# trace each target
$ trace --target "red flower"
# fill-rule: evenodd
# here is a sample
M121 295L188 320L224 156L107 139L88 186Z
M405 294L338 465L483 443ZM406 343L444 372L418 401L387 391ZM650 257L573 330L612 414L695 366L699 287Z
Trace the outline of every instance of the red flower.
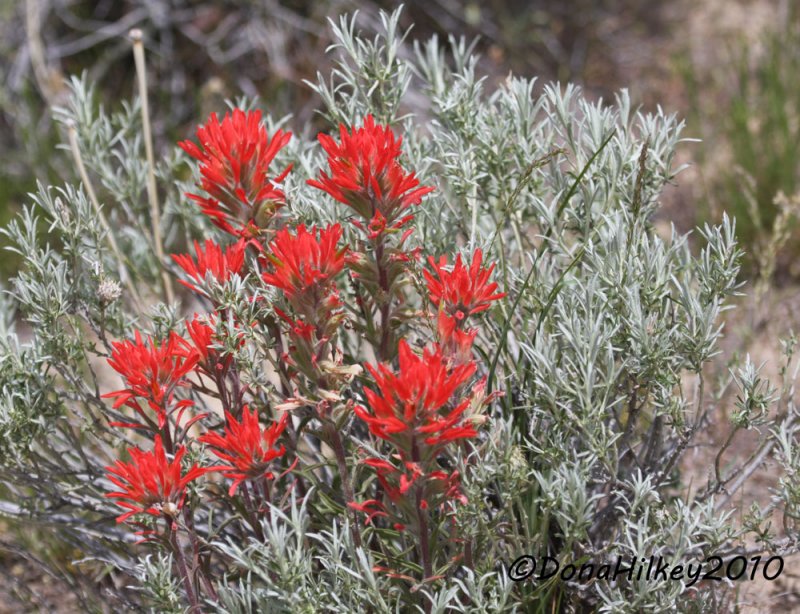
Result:
M233 274L239 274L243 266L246 244L245 239L241 239L224 250L211 239L207 239L203 250L195 240L194 245L197 261L193 259L190 254L172 254L173 260L193 279L198 282L203 282L209 274L219 283L226 283ZM189 282L179 279L179 283L196 292L202 293L201 289Z
M367 366L377 386L377 392L368 388L364 391L369 407L357 406L353 410L367 425L372 434L390 443L394 450L385 458L367 458L363 462L375 470L386 501L369 500L362 503L350 503L350 507L367 514L367 523L377 516L387 516L387 521L399 531L407 530L409 518L432 508L443 510L455 501L465 502L465 497L461 491L458 472L447 473L440 467L439 458L449 442L476 437L475 418L464 418L466 410L482 401L480 383L466 398L456 393L474 373L477 367L473 361L452 364L447 354L438 345L419 356L414 353L403 339L399 346L399 370L394 374L385 363L375 368ZM422 530L417 524L415 530Z
M276 314L284 321L288 324L293 335L308 342L312 341L313 335L316 330L315 326L306 322L301 319L294 319L292 318L282 310L274 306L273 308Z
M213 349L215 334L215 329L211 326L199 316L195 314L194 319L186 324L187 331L199 355L199 363L209 363L209 359L217 353Z
M243 407L241 422L237 422L231 414L226 412L225 436L214 433L207 433L198 439L214 448L212 453L230 465L216 467L216 470L222 470L225 476L234 480L229 492L232 497L240 483L249 478L257 478L263 476L269 479L275 477L268 470L271 461L285 454L285 447L275 448L276 442L284 430L289 416L288 412L283 412L279 420L263 430L259 424L258 414L254 409L251 413L246 405Z
M119 460L112 466L106 467L109 478L121 491L108 493L105 497L118 499L117 505L130 510L116 518L119 524L134 514L145 513L155 516L164 515L174 517L182 506L186 496L185 488L188 483L208 472L212 468L201 468L194 464L182 476L181 461L186 451L185 447L180 446L171 462L167 459L160 436L155 436L155 449L151 452L145 452L138 448L129 448L129 454L132 460L128 463Z
M460 321L468 316L488 309L493 301L504 297L505 293L496 293L497 283L488 282L495 265L493 264L487 269L481 268L482 260L482 250L476 249L469 269L462 263L461 256L457 256L456 261L452 269L447 268L447 258L443 255L438 262L429 256L429 262L434 272L424 271L431 302L446 313Z
M460 363L466 362L471 359L471 349L479 329L462 330L460 327L461 322L454 317L448 316L444 311L440 311L437 322L437 331L440 344L447 355L452 356Z
M158 428L163 429L166 423L167 415L176 409L183 409L193 404L191 400L178 401L170 410L176 387L184 384L184 378L196 365L201 356L182 338L172 331L166 342L157 343L151 338L145 343L137 330L134 341L113 342L112 356L108 360L109 365L124 378L127 388L105 394L102 398L115 398L113 406L115 410L124 405L131 407L150 422L138 403L138 399L145 400L158 417ZM138 427L143 425L123 423L112 423L117 426Z
M407 524L398 521L404 520L402 511L409 512L408 503L413 500L409 492L416 483L422 488L422 496L420 500L420 508L442 507L449 502L457 501L463 504L468 502L460 487L460 476L457 470L450 473L438 469L425 473L419 463L403 462L405 469L396 467L387 461L376 458L366 458L363 463L374 468L383 491L393 505L389 507L379 500L371 499L362 503L350 502L349 507L366 514L365 524L370 524L375 517L388 517L396 530L405 531Z
M405 440L400 434L414 433L424 435L425 445L432 446L452 440L473 437L477 434L473 426L462 421L462 414L469 404L468 398L449 411L445 409L458 388L474 374L476 367L472 362L449 369L441 348L437 347L432 351L426 350L422 356L415 355L404 339L399 346L399 371L396 375L383 363L376 368L366 365L378 388L377 392L368 388L364 391L370 410L358 405L354 409L357 415L366 422L371 432L378 437L394 443L402 449L405 445Z
M349 502L348 505L351 508L366 514L367 516L365 524L371 523L373 518L377 516L380 517L384 517L388 516L383 507L382 503L374 499L370 499L361 503L354 502Z
M398 162L401 152L402 139L395 136L388 126L376 125L372 116L368 114L362 127L348 132L344 125L339 125L340 143L324 133L318 136L319 142L328 155L330 175L321 170L319 180L309 180L308 184L326 192L338 201L350 206L363 218L368 221L373 232L380 227L381 233L386 226L397 229L412 219L412 214L398 219L408 207L419 204L423 196L432 191L432 187L421 186L414 173L406 173Z
M218 341L214 324L216 320L216 314L208 314L204 317L195 314L193 320L187 323L187 331L199 355L198 365L209 374L213 368L222 371L228 368L233 360L233 356L229 354L223 356L223 352L213 347ZM244 344L243 333L237 329L237 336L240 346Z
M266 259L272 263L274 272L263 274L263 281L284 291L290 298L312 288L322 286L341 272L344 266L347 247L338 248L337 244L343 234L339 223L320 230L318 239L316 226L309 231L302 224L297 227L296 234L292 235L290 230L285 228L277 232L266 253Z
M213 223L225 231L238 236L254 236L283 204L285 197L284 193L275 186L287 176L291 166L274 179L268 177L269 167L279 150L289 142L291 133L278 130L270 139L261 123L261 112L257 110L245 112L236 108L232 115L226 113L220 124L217 115L212 113L205 125L197 128L197 137L200 142L199 146L191 141L182 141L178 145L191 156L200 162L201 186L209 197L192 194L187 195L199 203L204 213L212 218Z

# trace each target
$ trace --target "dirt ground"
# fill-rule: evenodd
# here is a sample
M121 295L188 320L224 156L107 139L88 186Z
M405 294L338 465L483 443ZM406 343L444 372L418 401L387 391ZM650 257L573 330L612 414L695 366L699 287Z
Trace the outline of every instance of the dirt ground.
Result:
M726 324L725 337L722 343L723 358L736 351L742 359L748 353L755 365L763 365L762 373L777 389L781 387L780 365L784 362L779 341L800 330L800 286L770 289L760 302L755 302L751 286L743 290L750 295L742 298L738 309L734 311ZM759 578L738 584L738 601L741 612L749 614L798 611L800 607L800 555L784 556L785 568L779 578L772 582ZM688 453L683 463L687 479L692 479L698 489L707 483L709 476L713 474L714 456L709 450L718 449L731 433L729 415L735 399L735 393L728 397L715 417L717 427L706 437L716 448L698 447ZM730 501L729 508L738 510L731 520L738 525L753 502L764 508L769 504L772 489L777 485L773 463L764 462ZM751 456L759 446L759 434L752 432L737 434L722 460L722 467L730 466ZM782 515L776 511L772 517L772 529L779 529L783 521ZM790 373L797 365L799 358L796 353L789 369ZM794 392L795 403L798 395Z
M787 12L788 0L707 0L691 4L687 12L687 5L675 8L676 16L684 15L685 21L680 29L685 38L689 53L700 74L704 71L711 77L717 67L725 63L726 51L725 42L734 37L743 37L754 44L763 30L777 25ZM753 298L753 286L743 290L750 295L741 299L739 308L730 313L722 346L725 354L737 351L741 357L749 353L755 365L764 364L764 372L776 388L780 386L779 366L782 360L780 341L793 331L800 331L800 286L773 287L757 303ZM739 584L737 600L741 612L752 614L760 613L800 611L800 555L785 557L785 569L779 579L771 583L762 579ZM703 197L703 181L727 161L727 152L721 147L701 168L694 166L678 177L677 185L665 194L665 205L660 214L661 220L672 222L684 232L693 226L692 203ZM746 485L732 500L739 510L746 511L753 502L765 506L776 483L773 467L766 463L751 476ZM714 459L703 448L698 448L686 458L685 468L704 484L712 470ZM663 107L685 114L689 112L686 94L679 81L667 80L668 85L660 99ZM735 438L725 458L726 462L747 458L758 446L758 436L749 433ZM717 417L718 429L708 437L719 446L730 433L728 415L734 401L731 397L728 409L723 409ZM658 56L663 61L677 42L672 38L661 41ZM681 162L692 160L691 145L679 154ZM779 527L782 521L780 514L774 513L772 526ZM660 89L657 81L648 80L654 91ZM656 80L662 68L651 73ZM707 138L709 134L689 135ZM649 57L653 61L659 66L659 59ZM741 522L740 514L733 522ZM640 65L645 66L648 60L642 60Z

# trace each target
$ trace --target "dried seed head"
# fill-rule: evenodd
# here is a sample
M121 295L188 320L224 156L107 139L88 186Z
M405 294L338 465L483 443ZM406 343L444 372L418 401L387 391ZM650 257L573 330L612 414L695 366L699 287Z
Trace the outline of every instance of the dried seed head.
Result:
M528 467L528 463L526 459L519 446L513 446L510 453L509 464L512 471L525 471Z
M97 289L97 296L101 303L106 304L110 304L119 299L122 293L122 289L120 283L115 280L105 278L101 281Z

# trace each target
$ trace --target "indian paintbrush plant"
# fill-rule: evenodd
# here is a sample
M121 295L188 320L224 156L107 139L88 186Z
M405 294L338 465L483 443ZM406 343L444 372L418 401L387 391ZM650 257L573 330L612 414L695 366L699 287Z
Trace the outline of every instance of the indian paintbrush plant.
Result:
M610 105L585 101L575 86L534 88L534 81L512 78L487 93L469 46L459 41L408 45L398 28L399 12L381 15L383 31L373 39L357 35L355 15L333 23L337 69L311 86L321 97L331 134L290 133L280 121L243 100L211 115L188 141L150 162L142 98L110 113L97 104L85 78L71 80L71 104L54 112L66 131L78 182L39 187L29 208L4 230L9 246L27 260L3 297L0 427L0 512L81 553L69 561L47 560L91 611L115 606L164 611L279 612L426 612L720 610L731 601L730 583L628 577L512 582L508 566L522 554L548 557L562 565L652 556L678 561L784 554L797 549L797 412L792 396L793 339L786 342L783 388L772 388L753 365L720 364L721 315L738 289L739 255L732 221L700 230L694 253L685 236L656 234L652 222L661 190L681 170L672 165L682 126L673 116L635 112L625 91ZM702 443L735 389L737 407L705 473L690 467L686 452ZM734 520L740 492L767 459L782 473L774 493ZM746 459L734 458L729 443L744 430L756 433L759 448ZM413 87L416 108L405 106Z

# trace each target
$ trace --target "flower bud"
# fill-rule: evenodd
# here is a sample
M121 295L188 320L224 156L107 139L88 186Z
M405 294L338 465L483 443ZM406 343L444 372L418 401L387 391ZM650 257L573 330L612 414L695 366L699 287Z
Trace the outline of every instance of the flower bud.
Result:
M265 200L258 206L254 216L255 224L260 228L264 228L268 227L276 212L282 205L283 203L275 199L270 198Z

